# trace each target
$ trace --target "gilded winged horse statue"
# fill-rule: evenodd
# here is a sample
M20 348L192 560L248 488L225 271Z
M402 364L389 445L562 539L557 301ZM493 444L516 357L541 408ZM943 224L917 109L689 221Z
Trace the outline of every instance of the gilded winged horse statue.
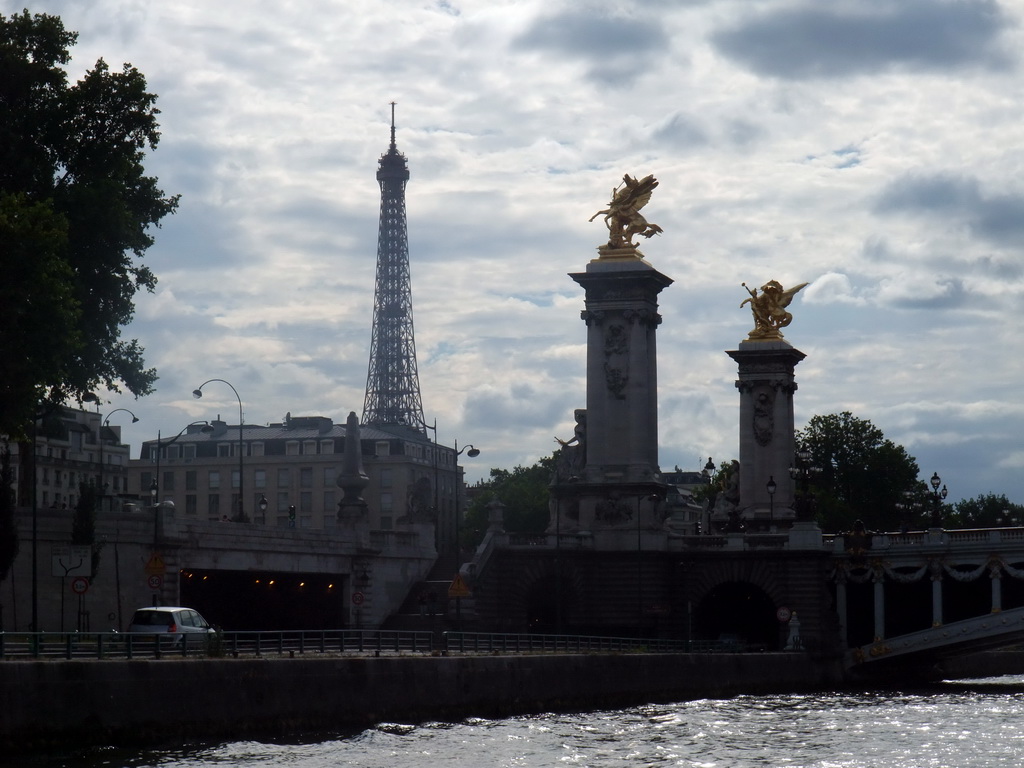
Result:
M612 190L612 198L607 208L596 213L589 222L602 215L610 234L608 244L599 250L629 250L636 251L637 246L633 241L634 234L649 238L664 231L659 226L648 223L640 211L650 200L653 191L659 183L652 174L638 180L627 174L623 178L623 184Z
M786 310L796 293L809 283L805 282L787 290L776 280L771 280L761 287L761 292L759 296L756 288L752 290L745 283L741 283L751 296L741 303L740 307L750 303L756 327L748 333L748 338L752 340L776 340L784 338L780 329L789 325L794 317Z

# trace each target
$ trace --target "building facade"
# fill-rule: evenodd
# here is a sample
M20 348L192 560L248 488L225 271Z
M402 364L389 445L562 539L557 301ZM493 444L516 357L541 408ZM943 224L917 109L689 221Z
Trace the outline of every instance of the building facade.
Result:
M130 447L121 444L121 427L104 422L109 420L99 413L70 408L62 408L36 422L33 435L25 442L7 441L11 456L17 506L73 510L79 499L79 483L85 483L102 489L101 509L118 509L129 494L127 469ZM32 465L33 453L35 460L34 470Z
M138 457L127 464L128 486L140 505L173 505L176 517L206 521L238 520L239 487L245 491L242 507L245 521L270 527L314 529L330 529L337 526L337 506L343 495L336 482L342 470L346 427L325 416L288 416L280 424L235 426L220 420L193 423L172 438L145 441ZM360 428L362 460L369 482L363 495L369 508L371 530L391 530L411 522L446 521L453 518L461 475L453 449L438 446L416 430L399 427L364 427ZM438 529L439 540L446 541L446 526Z

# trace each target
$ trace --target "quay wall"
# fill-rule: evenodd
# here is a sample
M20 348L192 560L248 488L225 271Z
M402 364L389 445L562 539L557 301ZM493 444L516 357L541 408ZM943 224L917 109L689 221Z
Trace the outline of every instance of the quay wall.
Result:
M821 689L842 684L840 667L815 662L802 653L722 654L581 654L522 656L426 656L97 661L9 661L0 663L0 745L7 754L98 744L142 745L201 739L273 738L306 733L349 733L379 722L411 723L472 717L497 717L548 711L589 710L708 697Z

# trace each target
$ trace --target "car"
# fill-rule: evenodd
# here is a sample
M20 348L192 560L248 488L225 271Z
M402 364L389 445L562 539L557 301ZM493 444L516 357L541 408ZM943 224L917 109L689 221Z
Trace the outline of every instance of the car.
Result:
M194 633L210 634L216 631L206 620L203 616L193 609L179 606L155 606L137 609L128 628L129 633L153 634L174 633L180 635Z

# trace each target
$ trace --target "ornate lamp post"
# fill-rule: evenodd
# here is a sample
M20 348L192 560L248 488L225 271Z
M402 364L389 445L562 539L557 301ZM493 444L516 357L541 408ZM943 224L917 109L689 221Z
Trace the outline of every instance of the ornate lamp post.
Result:
M905 533L909 531L913 520L917 517L917 513L922 509L922 503L915 496L915 492L907 490L903 494L905 501L896 503L895 506L900 513L901 525L901 532Z
M929 494L933 505L930 523L930 527L935 528L942 528L942 522L941 504L948 494L947 487L943 485L940 477L936 471L930 479L930 483L932 490ZM941 490L938 488L941 484Z
M818 467L812 466L812 455L806 446L802 446L796 451L794 464L789 471L792 478L799 482L800 492L796 505L796 517L798 521L809 521L813 519L815 511L813 498L809 491L810 478L821 471Z
M773 525L774 521L774 495L777 489L777 485L774 480L773 476L771 476L766 484L766 488L770 501L770 511L769 526Z
M202 396L202 388L212 382L219 382L228 385L236 397L239 407L239 438L238 447L239 469L239 497L237 514L234 518L234 522L249 522L244 510L244 446L242 401L235 387L224 379L209 379L193 391L193 397L199 400Z
M108 426L110 417L119 412L125 412L131 415L133 424L139 422L139 420L132 411L126 408L117 408L109 413L106 417L101 417L98 433L99 443L99 466L100 464L98 485L101 497L101 508L102 506L102 499L106 496L104 481L104 449L103 430L104 426Z
M266 523L265 517L268 506L268 502L264 494L261 493L261 495L257 505L264 524Z

